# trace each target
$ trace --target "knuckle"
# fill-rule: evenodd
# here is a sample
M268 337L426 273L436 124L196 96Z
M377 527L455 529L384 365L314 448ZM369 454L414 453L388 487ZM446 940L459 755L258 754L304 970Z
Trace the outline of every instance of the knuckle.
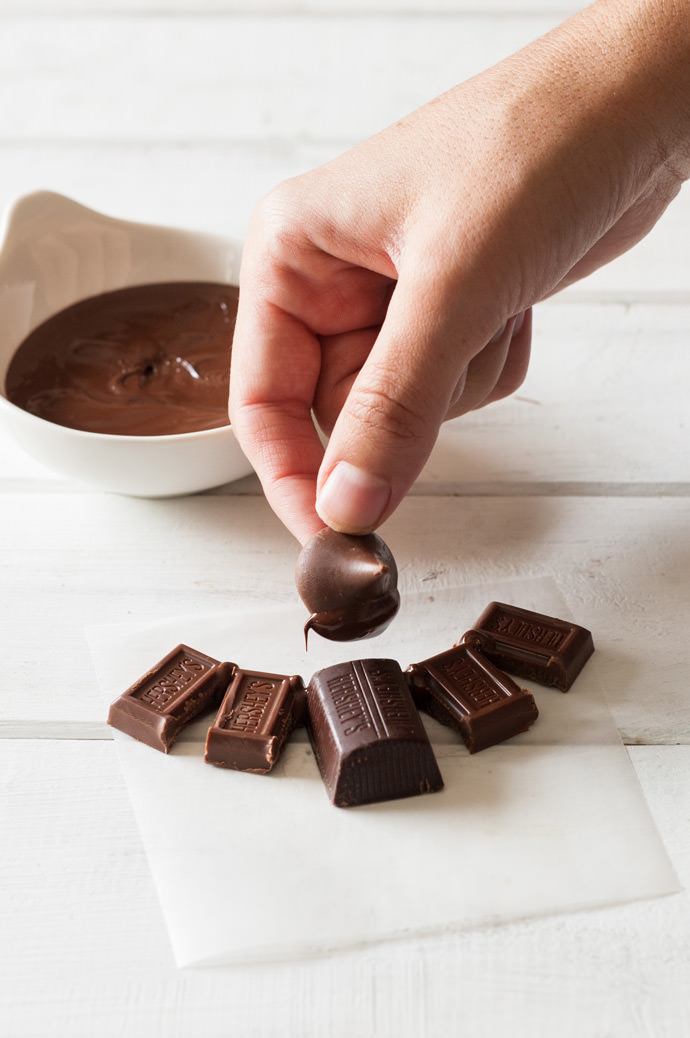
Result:
M251 217L251 228L259 231L264 238L272 241L277 249L283 248L289 251L301 236L304 219L304 210L299 201L299 194L293 181L286 181L273 188L255 204Z
M384 432L388 437L401 443L409 442L417 439L421 436L427 425L424 416L401 400L399 389L392 380L388 379L374 384L359 386L349 401L350 416L358 423L378 433Z

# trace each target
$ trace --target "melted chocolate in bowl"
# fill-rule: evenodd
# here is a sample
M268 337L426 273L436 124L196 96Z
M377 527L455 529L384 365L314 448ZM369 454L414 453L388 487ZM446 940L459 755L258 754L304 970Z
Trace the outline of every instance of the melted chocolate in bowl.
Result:
M227 410L231 346L239 292L235 286L204 282L171 282L133 286L90 297L58 312L27 335L10 362L6 380L6 397L15 405L39 417L63 426L98 433L144 436L178 434L220 427L229 424Z

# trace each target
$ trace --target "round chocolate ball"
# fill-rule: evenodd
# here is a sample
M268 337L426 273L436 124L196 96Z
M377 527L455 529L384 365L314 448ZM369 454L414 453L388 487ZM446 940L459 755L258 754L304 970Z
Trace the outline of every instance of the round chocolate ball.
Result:
M400 600L397 584L397 567L391 551L379 535L373 533L360 536L340 533L325 527L309 540L298 556L295 577L297 589L311 615L305 625L305 639L310 629L330 640L345 641L366 638L380 633L386 628L398 611Z

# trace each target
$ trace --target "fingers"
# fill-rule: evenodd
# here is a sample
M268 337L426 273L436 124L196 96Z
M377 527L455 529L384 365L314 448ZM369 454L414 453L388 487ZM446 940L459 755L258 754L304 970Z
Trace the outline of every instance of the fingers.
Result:
M457 386L448 411L448 417L457 417L483 405L498 381L507 359L517 318L511 317L492 337L487 344L476 356L471 359Z
M532 330L532 309L530 308L517 316L512 332L505 361L492 389L477 406L480 407L504 398L515 392L522 384L527 374L531 352Z
M463 392L457 406L453 408L450 416L454 417L485 406L514 393L522 383L527 373L531 349L532 313L531 308L508 321L500 337L492 341L469 364Z
M343 532L364 533L374 529L396 508L427 460L450 405L455 385L475 350L471 342L458 334L457 308L441 304L439 288L400 278L380 332L356 378L335 423L318 478L316 509L323 522Z
M280 518L302 544L324 524L315 511L316 481L323 454L323 446L311 412L319 412L326 428L333 424L351 381L353 361L358 367L368 352L373 338L367 327L383 322L391 289L391 278L379 272L370 271L319 251L304 233L299 234L287 218L282 222L264 212L257 215L245 249L240 280L241 291L232 350L229 408L230 419L239 441L261 481L267 499ZM321 343L332 343L337 370L349 353L345 380L322 378L324 368ZM363 326L363 348L351 350L359 325Z
M487 346L475 353L473 347L459 339L457 326L443 319L443 310L428 315L426 332L413 350L405 332L414 321L404 301L389 317L366 363L352 385L333 430L318 479L317 512L326 524L344 532L365 533L375 528L397 507L429 456L442 422L451 415L461 414L509 394L521 384L527 369L531 336L531 310L509 320ZM419 303L414 299L410 308L419 314ZM458 377L467 353L472 357ZM451 386L460 386L459 394L453 393Z
M243 299L241 291L232 353L229 410L231 424L244 451L259 477L269 503L291 532L303 543L323 525L315 511L316 479L324 451L311 417L311 406L320 368L320 348L318 340L301 321L249 293Z
M509 319L484 348L476 347L472 338L463 338L459 305L451 307L417 284L400 283L387 311L369 308L366 315L381 318L382 324L319 337L304 320L269 302L255 289L241 296L234 343L229 412L235 431L259 477L270 505L302 544L325 523L345 532L362 533L374 529L397 507L429 456L442 421L512 392L523 379L529 355L530 313ZM325 456L311 412L331 439ZM278 278L278 298L285 282Z
M230 419L242 447L260 479L268 501L286 525L302 543L324 525L315 510L316 479L324 452L313 416L314 412L326 430L331 428L350 387L355 370L363 363L386 313L394 281L384 255L373 256L371 266L358 264L359 253L348 254L341 241L329 242L331 212L316 188L309 192L310 177L304 177L299 184L289 182L274 191L254 210L244 251L240 281L240 297L232 351L229 407ZM326 196L338 200L337 190Z
M230 408L231 421L276 513L302 544L325 523L344 532L363 533L374 529L396 508L428 458L444 420L512 392L523 379L529 354L530 316L510 319L482 350L463 338L455 309L440 305L430 294L400 284L381 328L375 326L320 338L303 321L275 306L259 305L252 296L240 306L233 349ZM325 455L311 411L331 438Z
M351 390L358 373L368 358L380 332L380 326L359 329L339 335L321 338L322 365L313 405L314 414L320 427L329 436Z

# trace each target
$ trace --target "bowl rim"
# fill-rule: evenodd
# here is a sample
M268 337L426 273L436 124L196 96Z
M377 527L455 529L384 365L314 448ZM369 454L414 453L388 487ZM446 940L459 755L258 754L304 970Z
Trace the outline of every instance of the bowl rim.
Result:
M8 200L0 213L0 271L3 265L5 248L12 243L12 235L19 232L32 214L31 209L46 206L46 211L57 227L61 222L54 217L62 211L74 215L81 214L105 225L119 227L132 231L168 233L186 235L201 241L232 246L242 250L243 242L233 236L220 234L210 231L171 224L150 222L119 217L87 205L64 193L48 189L37 189L16 195ZM52 214L49 207L56 211Z

